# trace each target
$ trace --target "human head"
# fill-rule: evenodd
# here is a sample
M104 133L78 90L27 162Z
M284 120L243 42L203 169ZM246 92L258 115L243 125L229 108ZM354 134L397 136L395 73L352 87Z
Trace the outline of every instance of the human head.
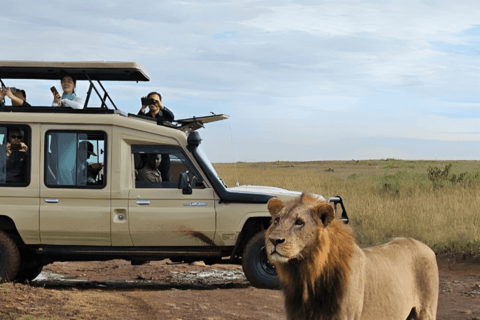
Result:
M162 99L161 95L157 92L150 92L147 96L147 98L152 98L152 100L155 95L158 96L159 101L162 101Z
M87 150L87 159L91 156L89 155L97 156L94 152L94 147L92 143L88 141L81 141L79 144L79 149L81 150L86 148Z
M8 141L13 144L18 144L22 142L23 142L24 132L24 131L18 128L11 128L8 133Z
M161 159L161 155L159 154L148 154L147 159L147 163L152 169L156 169L160 165Z
M66 74L62 76L61 81L62 88L64 93L66 94L70 94L75 92L76 82L76 80L72 75Z
M27 100L26 99L26 92L24 90L20 89L17 88L15 93L13 93L15 96L23 101ZM21 103L16 102L18 101L12 100L12 101L12 106L21 106L23 102Z
M160 108L162 104L161 101L161 96L159 93L155 92L152 92L147 95L147 98L153 99L155 104L149 105L150 111L154 116L160 111Z

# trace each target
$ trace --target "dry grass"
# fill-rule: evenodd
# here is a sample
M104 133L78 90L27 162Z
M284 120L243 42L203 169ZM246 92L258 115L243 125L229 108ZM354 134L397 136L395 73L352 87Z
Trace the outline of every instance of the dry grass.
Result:
M480 246L480 217L478 213L480 206L480 184L475 182L469 183L457 183L438 188L433 187L427 176L427 167L432 166L444 167L446 162L406 161L382 161L377 161L283 162L261 163L237 163L236 167L232 164L215 164L216 170L229 186L234 186L238 175L241 184L264 185L299 191L305 190L328 197L338 195L343 198L359 243L363 246L377 245L395 237L411 237L422 241L439 252L445 249L479 254ZM453 162L453 172L477 172L480 162L472 161Z

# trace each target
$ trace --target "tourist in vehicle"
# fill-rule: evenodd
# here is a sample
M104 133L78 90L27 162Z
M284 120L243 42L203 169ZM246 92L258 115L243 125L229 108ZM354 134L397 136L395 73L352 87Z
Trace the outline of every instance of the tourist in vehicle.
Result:
M148 116L154 118L161 121L174 121L174 115L172 111L165 107L162 103L161 99L162 99L160 94L156 92L152 92L147 95L146 99L144 96L141 100L142 104L141 109L137 115ZM150 111L147 113L145 111L148 106Z
M138 172L138 181L162 182L161 172L158 168L163 157L159 154L148 154L147 157L147 162L145 166L140 170Z
M28 156L27 152L29 147L23 142L24 134L23 130L16 128L11 128L8 133L8 141L6 145L6 155L7 159L6 168L6 182L9 183L22 182L26 182Z
M79 144L79 150L87 150L87 157L84 165L80 167L80 170L87 170L87 184L96 184L98 175L103 166L101 163L94 163L90 164L86 161L91 157L89 156L97 156L94 151L94 148L92 143L88 141L81 141Z
M12 105L12 106L27 107L31 107L31 105L27 102L26 101L26 93L24 90L16 88L2 88L0 91L0 100L4 102L4 101L5 96L7 96L11 99Z
M77 96L75 92L76 84L76 80L73 76L66 74L61 79L61 84L63 91L62 97L58 92L54 93L54 100L51 106L68 107L75 109L83 109L84 105L83 99Z

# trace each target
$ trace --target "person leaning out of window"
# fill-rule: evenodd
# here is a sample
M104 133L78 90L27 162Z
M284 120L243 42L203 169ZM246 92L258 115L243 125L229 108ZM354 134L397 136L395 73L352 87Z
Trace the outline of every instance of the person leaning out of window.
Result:
M77 96L75 92L76 84L76 79L71 75L66 74L61 79L61 84L63 91L62 97L58 92L54 95L54 100L51 106L68 107L75 109L84 109L84 103L83 99Z
M156 92L151 92L145 97L141 98L142 105L141 109L138 114L138 115L151 117L161 121L174 121L174 115L172 111L165 107L162 103L162 99L160 94ZM144 112L148 106L149 110L148 112Z
M26 93L25 91L21 89L11 88L1 88L0 93L0 99L2 106L5 106L4 101L5 96L7 96L11 99L12 105L12 106L19 107L32 107L29 103L25 101L26 99Z

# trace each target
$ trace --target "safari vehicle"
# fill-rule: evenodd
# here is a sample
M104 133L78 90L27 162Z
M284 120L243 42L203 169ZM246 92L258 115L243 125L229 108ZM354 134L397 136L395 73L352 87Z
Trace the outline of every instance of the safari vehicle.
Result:
M227 188L217 174L201 148L201 138L197 130L206 123L226 119L225 114L179 120L169 123L158 123L155 119L129 114L118 109L104 87L101 81L149 81L149 75L136 63L112 62L36 62L0 61L0 81L7 87L9 79L59 80L64 72L72 75L79 81L88 81L89 85L83 109L33 105L34 98L30 98L31 107L5 107L0 109L0 278L4 281L26 281L36 278L44 266L55 261L101 261L113 259L127 259L134 265L167 258L179 262L203 261L207 264L225 262L242 264L246 276L254 286L272 288L278 285L275 271L268 263L264 249L264 230L269 226L271 218L266 207L267 202L273 195L286 201L300 193L276 188L247 186ZM23 141L27 146L25 172L21 181L12 181L8 179L7 146L10 131L23 131ZM170 176L161 182L139 181L137 174L144 166L149 154L160 154L163 159L170 160ZM93 163L99 163L103 169L90 181L86 168ZM100 106L89 106L90 97L94 92L100 100Z

